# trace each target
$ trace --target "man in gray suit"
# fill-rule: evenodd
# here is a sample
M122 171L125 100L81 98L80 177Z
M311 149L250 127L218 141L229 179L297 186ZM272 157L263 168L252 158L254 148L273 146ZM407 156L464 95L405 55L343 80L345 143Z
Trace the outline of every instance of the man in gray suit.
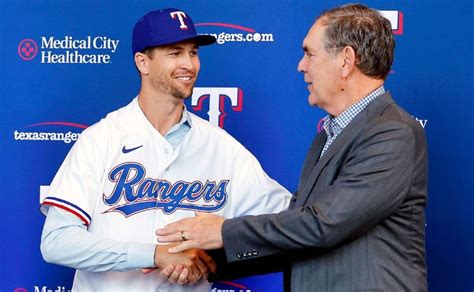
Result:
M357 4L338 7L324 12L312 26L303 42L304 55L297 68L303 73L309 92L308 102L325 110L328 114L324 119L324 131L317 135L306 158L297 191L288 210L275 214L225 219L214 215L200 213L194 218L183 219L156 232L160 242L184 241L172 251L178 251L193 247L208 249L224 248L227 262L243 262L247 260L282 255L290 259L291 291L427 291L425 255L425 208L427 197L427 153L425 137L421 126L392 100L390 93L386 92L383 85L391 67L395 45L389 21L372 9Z

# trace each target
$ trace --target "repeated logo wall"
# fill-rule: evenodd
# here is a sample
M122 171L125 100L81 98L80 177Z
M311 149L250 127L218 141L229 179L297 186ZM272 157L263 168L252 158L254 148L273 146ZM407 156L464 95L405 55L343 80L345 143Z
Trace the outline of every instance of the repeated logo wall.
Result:
M62 161L83 130L103 118L105 114L127 104L138 92L139 80L131 55L131 31L135 22L148 11L166 7L180 7L192 16L199 33L215 35L218 45L200 48L201 72L192 96L186 101L187 109L229 132L254 153L268 173L291 191L295 190L303 161L314 135L321 130L320 120L325 116L325 112L307 105L307 93L302 74L295 69L302 54L302 40L316 16L326 9L345 2L303 1L240 1L234 2L211 0L205 4L195 1L77 1L20 1L0 1L0 29L1 103L1 131L3 203L0 208L2 233L0 291L67 291L71 289L73 270L45 263L41 257L39 245L44 216L39 211L39 198L44 195ZM473 5L469 0L427 2L423 1L380 1L370 0L363 3L378 9L391 21L397 44L395 62L385 86L399 103L415 117L427 133L430 158L429 204L427 214L427 248L430 291L472 291L474 284L471 274L474 267L472 204L474 161L472 156L474 121L472 117L474 76L468 69L472 63L473 33L472 19ZM280 273L214 284L213 291L281 291L282 281Z

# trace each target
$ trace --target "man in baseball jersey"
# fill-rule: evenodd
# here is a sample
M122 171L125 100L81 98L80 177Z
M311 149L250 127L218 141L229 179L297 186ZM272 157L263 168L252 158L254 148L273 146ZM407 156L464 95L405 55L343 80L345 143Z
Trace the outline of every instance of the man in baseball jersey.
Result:
M193 216L196 211L212 213L228 218L245 215L277 212L288 207L290 194L276 182L267 176L254 156L223 130L186 111L183 101L191 95L200 67L198 47L213 44L216 40L213 36L197 35L193 22L185 12L175 9L152 11L140 19L134 27L132 44L135 63L141 77L140 93L126 106L109 114L99 122L84 131L69 153L52 182L48 196L42 201L41 210L47 215L41 241L41 251L46 261L77 269L72 289L82 291L181 291L190 289L207 292L211 285L205 280L194 286L182 286L168 282L167 276L177 267L171 275L171 281L194 283L214 268L213 260L200 249L172 255L167 252L169 247L157 244L155 230L180 219ZM142 268L159 268L148 274L142 273Z

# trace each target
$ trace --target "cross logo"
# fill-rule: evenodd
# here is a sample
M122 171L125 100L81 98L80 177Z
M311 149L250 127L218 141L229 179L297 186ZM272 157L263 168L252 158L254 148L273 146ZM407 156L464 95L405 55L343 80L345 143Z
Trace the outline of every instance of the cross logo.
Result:
M23 39L18 46L18 55L19 55L21 59L28 61L32 60L36 55L38 52L38 48L37 44L34 40L30 39Z

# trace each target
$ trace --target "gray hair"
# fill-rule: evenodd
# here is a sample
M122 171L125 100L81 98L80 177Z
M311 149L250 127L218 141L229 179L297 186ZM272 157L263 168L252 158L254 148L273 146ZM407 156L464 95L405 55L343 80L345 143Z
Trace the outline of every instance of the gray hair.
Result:
M377 11L360 4L349 4L325 11L317 18L326 26L324 38L324 44L326 51L334 55L348 45L354 49L356 56L356 66L366 75L374 78L385 79L389 73L393 62L395 44L392 32L390 21L384 17Z

